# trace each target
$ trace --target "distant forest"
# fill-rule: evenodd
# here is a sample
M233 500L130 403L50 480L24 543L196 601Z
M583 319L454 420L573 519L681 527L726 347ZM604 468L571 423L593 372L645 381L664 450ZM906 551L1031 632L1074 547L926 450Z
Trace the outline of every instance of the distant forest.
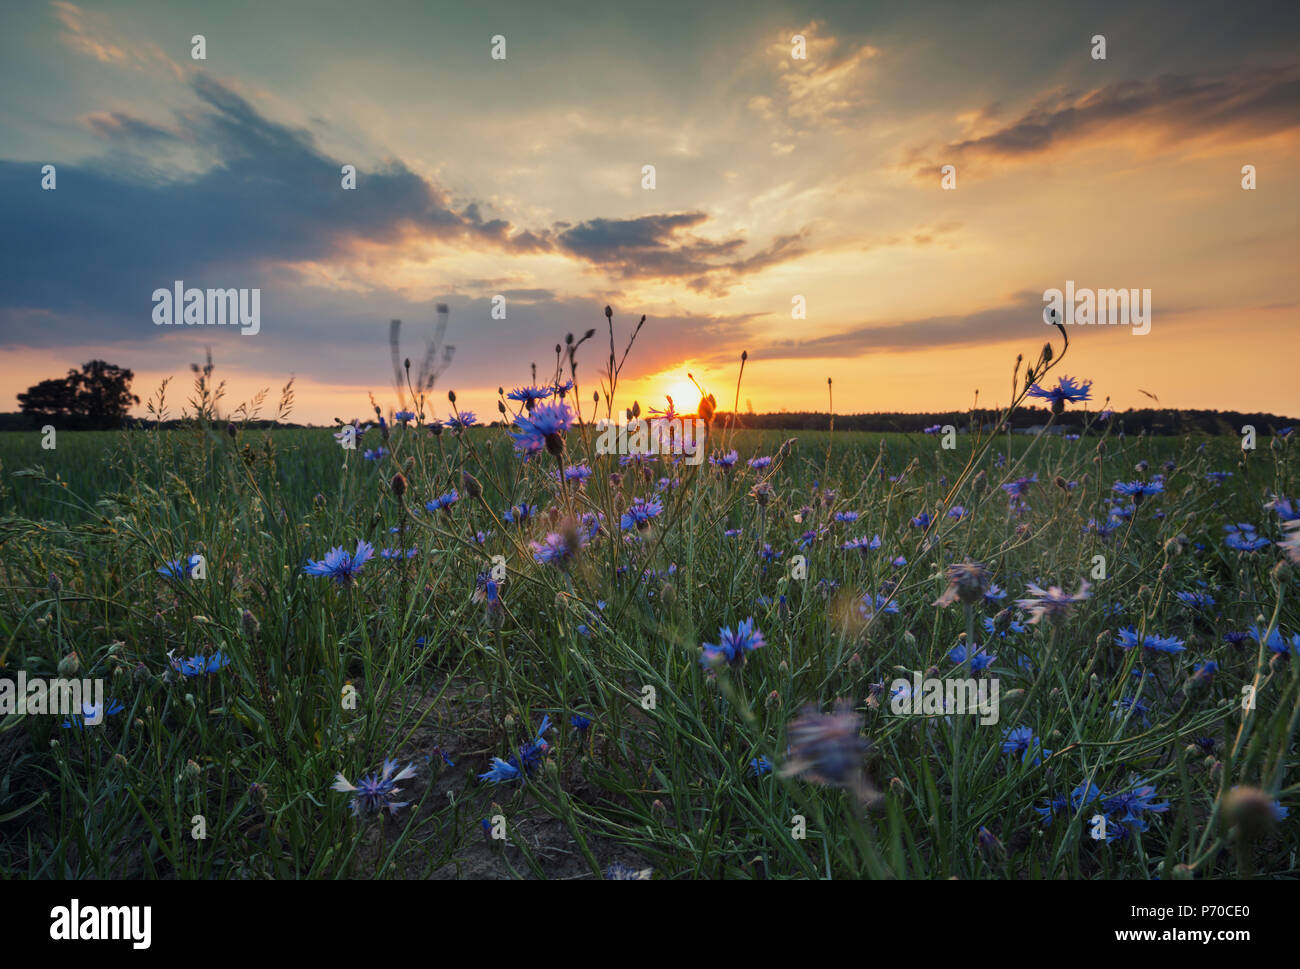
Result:
M1109 426L1112 433L1164 435L1205 434L1240 434L1243 426L1252 425L1260 436L1274 434L1300 423L1300 419L1288 418L1272 414L1209 410L1178 410L1162 408L1116 411L1105 421L1099 420L1096 412L1068 410L1054 421L1053 430L1062 433L1083 433L1085 425L1092 422L1091 433L1099 433ZM1000 411L978 410L973 412L917 413L885 412L834 415L834 429L880 432L920 432L935 426L953 425L959 432L968 432L974 422L991 431L1000 416ZM741 413L737 427L754 429L807 430L827 430L832 416L824 412L783 412L765 414ZM1010 423L1012 431L1031 431L1044 427L1051 416L1046 408L1027 407L1017 410ZM40 425L21 412L0 413L0 431L32 431ZM732 418L729 412L718 412L715 423L728 424ZM254 420L245 426L255 429L270 426L275 422ZM127 423L142 425L153 423L132 417ZM302 427L307 425L281 422L280 427ZM165 426L176 426L181 422L172 420Z

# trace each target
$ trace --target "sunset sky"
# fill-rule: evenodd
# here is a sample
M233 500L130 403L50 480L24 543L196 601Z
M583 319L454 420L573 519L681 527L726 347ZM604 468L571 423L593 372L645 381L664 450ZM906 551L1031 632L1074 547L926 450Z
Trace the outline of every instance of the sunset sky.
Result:
M1151 289L1154 318L1145 337L1125 327L1073 327L1065 373L1090 378L1115 409L1161 404L1299 414L1297 256L1300 249L1300 3L698 3L597 4L4 2L0 27L0 411L17 410L17 392L95 357L134 369L141 398L170 374L187 390L190 366L209 345L232 404L296 376L299 422L366 415L368 393L394 407L387 321L402 318L413 358L440 302L449 303L454 362L435 395L441 417L448 387L482 417L495 418L495 390L529 383L531 361L546 371L565 332L599 331L580 358L588 398L608 346L602 307L613 305L620 343L642 312L649 317L623 377L643 407L684 391L688 369L730 407L741 350L749 350L741 408L825 410L827 377L834 378L836 411L933 410L1006 402L1015 354L1032 357L1054 332L1042 322L1043 291L1064 286ZM150 294L179 280L196 287L261 288L261 331L252 337L226 326L155 327ZM357 166L357 190L341 189L342 165ZM57 189L41 190L44 164L57 166ZM207 60L191 59L192 35L205 35ZM956 190L941 188L942 165L956 166ZM506 296L507 319L491 319L491 298ZM1242 166L1256 166L1257 189L1242 189ZM806 37L807 59L792 58L793 36ZM807 319L791 319L793 297L805 297ZM642 166L655 165L656 188L642 188ZM493 36L505 37L506 59L491 58ZM1105 36L1106 59L1091 57L1096 34Z

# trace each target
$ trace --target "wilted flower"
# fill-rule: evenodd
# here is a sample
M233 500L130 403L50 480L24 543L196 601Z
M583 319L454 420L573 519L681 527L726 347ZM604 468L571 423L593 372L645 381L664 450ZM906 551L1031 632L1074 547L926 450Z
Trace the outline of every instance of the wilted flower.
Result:
M866 782L862 769L862 760L868 745L861 734L864 719L853 710L851 701L840 700L831 714L823 714L811 705L805 706L788 730L789 752L780 772L782 776L800 776L815 783L853 789L864 801L874 793Z
M968 560L948 566L944 571L949 584L944 593L933 604L945 608L958 600L967 605L975 605L980 603L990 587L991 578L987 569L982 565Z
M654 869L652 868L637 869L618 863L609 866L604 873L605 880L650 880Z
M1017 600L1017 606L1031 614L1030 624L1035 624L1045 617L1054 620L1062 619L1073 605L1083 602L1089 597L1089 583L1084 579L1075 595L1068 594L1058 587L1053 586L1046 590L1035 584L1028 584L1027 591L1031 597Z
M395 800L401 789L396 786L397 782L415 776L414 764L409 764L398 773L398 761L385 759L381 771L364 777L354 786L341 772L337 774L332 790L343 792L351 792L350 807L355 816L367 817L387 809L393 816L401 808L407 806L410 802Z

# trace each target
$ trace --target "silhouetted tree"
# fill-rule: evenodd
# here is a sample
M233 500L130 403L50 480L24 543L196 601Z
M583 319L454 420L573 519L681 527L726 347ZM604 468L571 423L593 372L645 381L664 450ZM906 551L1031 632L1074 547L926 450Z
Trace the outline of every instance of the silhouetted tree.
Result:
M101 360L93 360L83 365L81 371L70 370L65 378L45 380L17 395L21 411L38 424L50 423L61 429L112 429L122 425L131 406L139 402L139 398L129 392L134 375L131 370L113 365Z

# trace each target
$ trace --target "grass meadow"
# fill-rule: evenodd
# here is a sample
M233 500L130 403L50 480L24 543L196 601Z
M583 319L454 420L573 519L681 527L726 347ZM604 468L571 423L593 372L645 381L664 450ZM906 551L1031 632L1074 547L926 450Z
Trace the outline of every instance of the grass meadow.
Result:
M1296 734L1300 713L1300 613L1292 564L1297 464L1295 439L1125 437L1100 416L1079 439L1005 433L911 434L757 432L710 425L704 461L597 453L589 419L541 429L526 460L504 427L427 426L456 410L443 399L412 419L369 426L347 450L329 429L258 430L230 424L201 399L182 428L60 433L49 450L37 432L0 435L0 675L98 677L106 682L104 720L12 713L0 719L0 872L22 878L442 878L1103 879L1295 877ZM929 705L896 713L915 676L999 684L997 722Z

